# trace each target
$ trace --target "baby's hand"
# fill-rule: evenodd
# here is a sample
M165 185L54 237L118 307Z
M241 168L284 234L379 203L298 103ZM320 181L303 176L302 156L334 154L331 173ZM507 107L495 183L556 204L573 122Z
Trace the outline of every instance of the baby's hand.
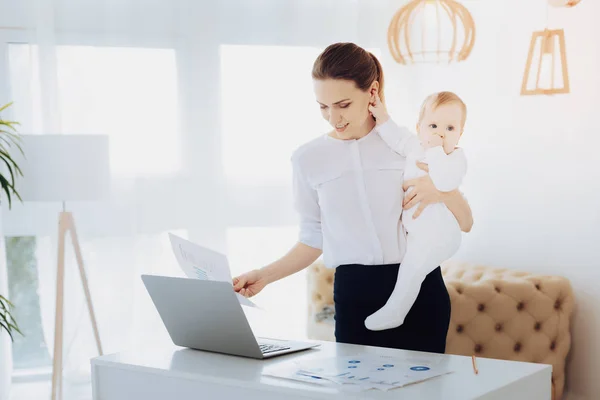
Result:
M386 122L390 118L384 105L381 101L377 93L375 91L374 96L374 102L369 104L369 111L372 116L376 119L376 125L380 125Z
M439 146L443 146L443 140L441 136L433 133L424 145L424 147L428 149L431 148Z

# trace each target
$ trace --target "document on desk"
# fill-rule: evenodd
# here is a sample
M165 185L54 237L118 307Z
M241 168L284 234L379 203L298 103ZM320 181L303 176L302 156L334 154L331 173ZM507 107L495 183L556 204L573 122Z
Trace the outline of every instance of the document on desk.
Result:
M232 284L232 278L227 257L223 254L198 245L171 233L169 233L170 240L172 248L178 263L187 277L196 279L218 281L223 281ZM258 308L256 304L238 293L236 293L239 302L243 305Z
M359 392L369 389L355 385L344 385L342 386L337 383L305 371L300 371L293 365L288 365L284 367L280 365L272 366L263 369L263 375L278 378L280 378L309 383L325 387L338 388L345 392Z
M292 362L294 367L289 366L281 372L267 370L266 374L283 378L307 381L313 380L317 381L327 380L344 386L351 385L360 390L378 389L384 391L416 383L452 372L448 367L434 358L430 359L420 358L396 358L385 356L372 355L357 357L339 357L309 360L301 362ZM288 371L285 375L281 375L283 371ZM294 370L294 375L288 372Z

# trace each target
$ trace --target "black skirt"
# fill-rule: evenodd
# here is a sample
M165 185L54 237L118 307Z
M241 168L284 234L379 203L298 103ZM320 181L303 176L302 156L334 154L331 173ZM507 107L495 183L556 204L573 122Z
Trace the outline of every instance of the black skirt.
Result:
M338 266L335 271L334 288L335 318L335 336L337 342L429 352L444 353L450 318L451 307L449 295L443 279L440 267L432 271L423 282L417 299L407 315L403 324L396 328L379 331L368 330L363 323L367 317L381 308L387 301L394 288L397 278L399 264L381 265L360 265L354 264Z

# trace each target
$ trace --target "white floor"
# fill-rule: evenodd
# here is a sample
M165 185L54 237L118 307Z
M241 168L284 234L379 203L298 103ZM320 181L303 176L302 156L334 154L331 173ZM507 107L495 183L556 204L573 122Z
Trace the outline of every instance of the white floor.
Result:
M21 382L12 384L9 400L51 400L51 382L49 381ZM78 387L70 386L63 394L63 400L92 400L90 385L82 385Z

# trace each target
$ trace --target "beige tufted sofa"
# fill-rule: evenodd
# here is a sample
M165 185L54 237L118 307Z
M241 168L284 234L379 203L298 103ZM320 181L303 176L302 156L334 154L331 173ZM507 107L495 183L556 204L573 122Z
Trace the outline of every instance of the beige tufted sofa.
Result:
M537 275L520 271L449 261L442 265L443 275L450 295L452 306L451 321L447 338L446 353L482 357L549 364L553 365L552 382L554 400L561 400L565 379L565 361L571 345L570 322L574 304L572 288L568 280L557 276ZM321 261L316 261L308 270L309 303L308 308L308 335L310 339L334 341L333 270L325 268Z

